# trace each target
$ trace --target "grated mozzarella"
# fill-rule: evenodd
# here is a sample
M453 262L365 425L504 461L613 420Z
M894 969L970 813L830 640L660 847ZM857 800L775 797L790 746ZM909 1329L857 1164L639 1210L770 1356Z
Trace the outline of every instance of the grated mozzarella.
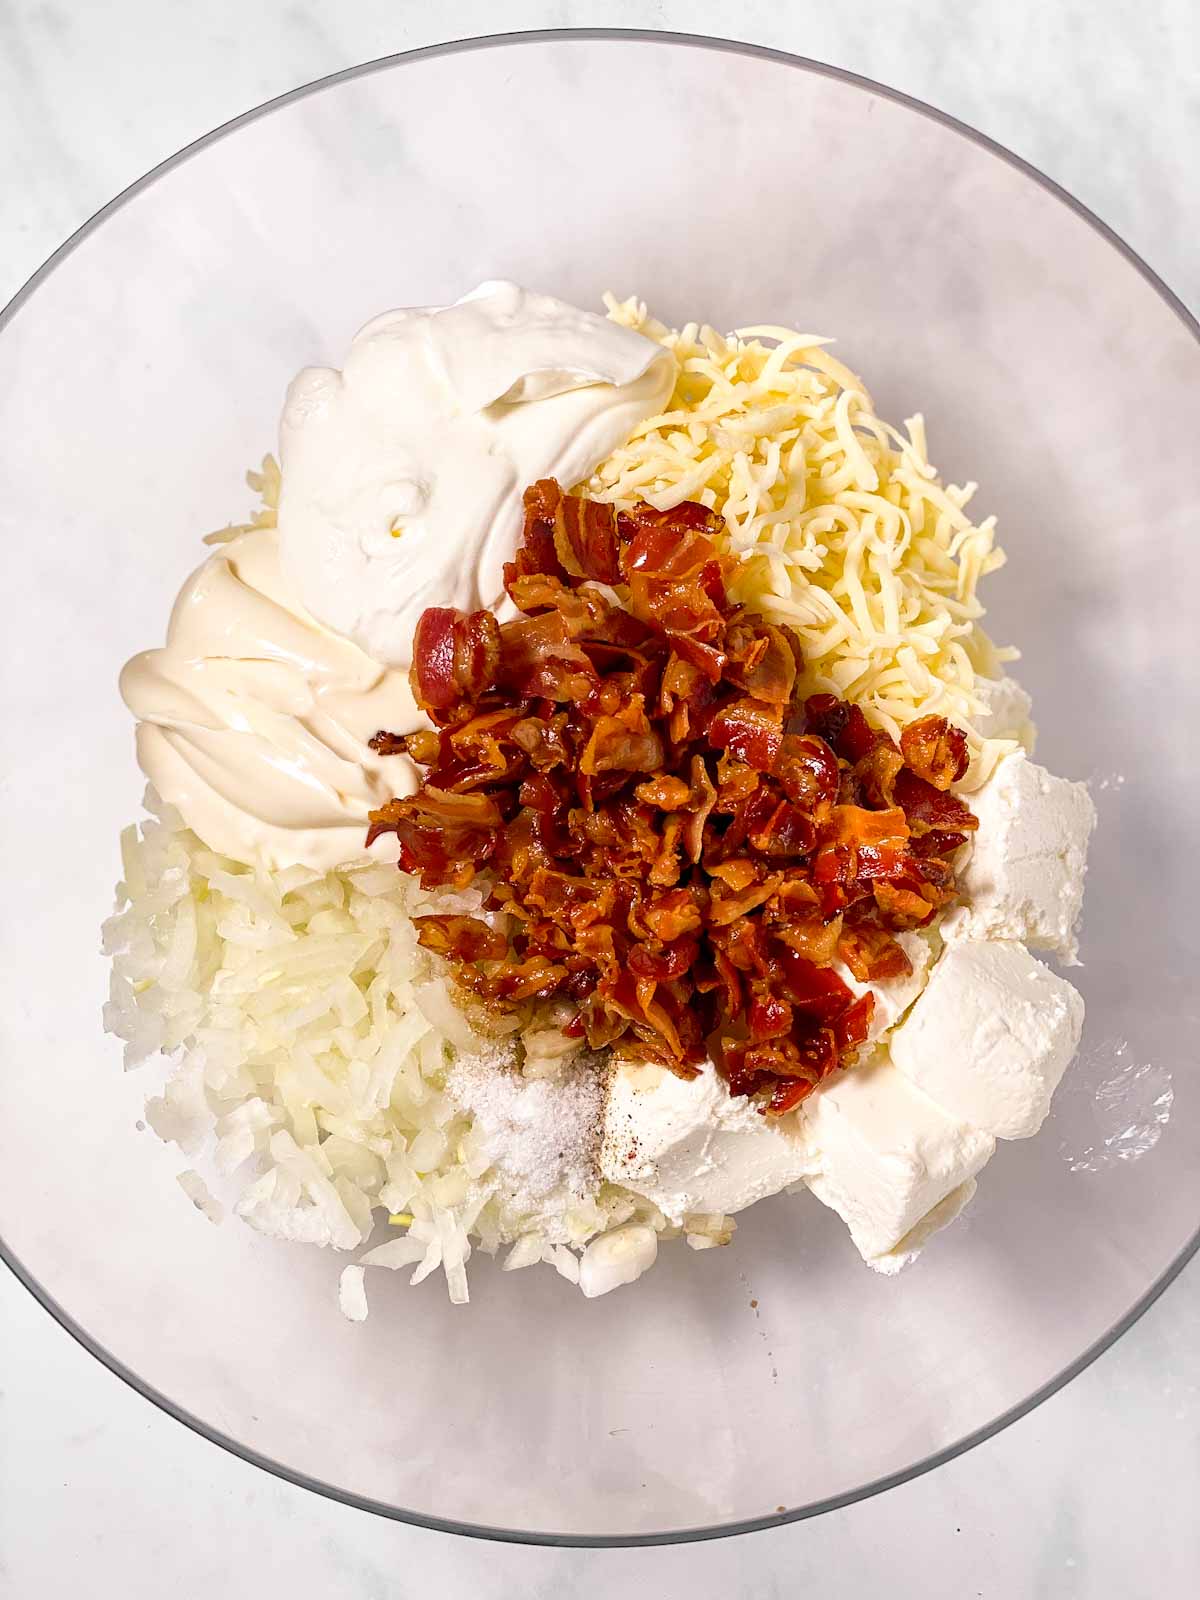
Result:
M994 541L994 517L973 524L965 509L976 485L943 485L927 456L923 418L914 416L901 432L878 418L863 383L824 348L827 340L775 326L746 327L727 336L693 323L675 332L651 317L642 301L605 296L610 317L670 349L678 366L669 410L647 420L601 464L585 487L589 495L623 506L643 498L661 510L695 498L724 517L728 551L740 561L732 586L735 598L798 631L808 665L805 693L830 692L856 700L893 735L915 718L934 712L950 717L968 730L973 756L967 788L981 782L1014 742L987 739L974 725L988 704L976 681L994 679L1017 652L995 647L982 629L978 584L1005 560Z

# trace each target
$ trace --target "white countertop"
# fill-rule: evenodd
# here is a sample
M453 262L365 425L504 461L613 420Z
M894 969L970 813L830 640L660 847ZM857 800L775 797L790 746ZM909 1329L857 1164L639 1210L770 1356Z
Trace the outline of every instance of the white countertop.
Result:
M442 1595L584 1600L615 1594L766 1600L819 1591L830 1600L887 1593L954 1597L1186 1595L1200 1589L1200 1390L1200 1263L1194 1263L1128 1335L1068 1388L997 1438L937 1471L865 1503L789 1528L711 1544L635 1551L573 1552L490 1545L391 1524L302 1492L228 1456L156 1411L78 1348L7 1273L0 1268L0 1593L21 1600L235 1597L262 1592L335 1600ZM288 88L361 60L457 36L535 27L611 25L689 30L752 39L845 66L926 99L1000 140L1057 179L1116 229L1194 309L1200 305L1200 194L1194 182L1200 25L1193 0L1005 0L894 0L884 8L804 0L612 0L443 0L252 0L88 0L8 0L0 4L1 304L75 227L128 182L208 128Z

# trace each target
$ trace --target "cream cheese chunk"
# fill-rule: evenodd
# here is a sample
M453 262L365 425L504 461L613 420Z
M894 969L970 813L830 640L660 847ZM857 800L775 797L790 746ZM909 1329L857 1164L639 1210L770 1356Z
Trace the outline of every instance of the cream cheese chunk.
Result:
M600 1162L602 1177L652 1201L674 1224L694 1213L734 1213L797 1182L812 1168L812 1155L799 1136L795 1118L767 1119L750 1099L732 1096L714 1064L708 1061L696 1078L685 1080L656 1065L621 1064L614 1071L608 1088Z
M1073 961L1076 956L1075 928L1081 908L1089 837L1095 822L1095 809L1085 785L1056 777L1019 751L1004 757L989 780L969 799L980 826L967 847L970 853L957 875L962 903L945 917L939 928L945 940L1015 940Z
M958 1218L977 1193L976 1178L970 1178L954 1189L925 1215L891 1250L870 1259L869 1263L874 1270L885 1275L894 1275L915 1260L930 1238Z
M947 946L924 991L890 1041L894 1067L947 1113L1001 1139L1024 1138L1037 1133L1049 1109L1051 1098L1079 1044L1084 1006L1077 990L1028 953L1022 944L1005 941L972 941Z
M800 1119L802 1133L812 1153L813 1169L804 1180L818 1199L842 1216L861 1255L878 1270L893 1272L904 1262L898 1257L914 1253L932 1230L955 1217L972 1191L957 1205L944 1206L949 1196L969 1183L992 1156L996 1143L990 1134L956 1119L938 1106L882 1055L873 1062L836 1075L802 1104Z

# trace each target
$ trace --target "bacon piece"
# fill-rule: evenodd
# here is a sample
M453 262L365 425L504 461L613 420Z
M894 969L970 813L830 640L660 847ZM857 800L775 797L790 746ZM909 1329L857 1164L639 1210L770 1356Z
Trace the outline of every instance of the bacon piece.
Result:
M609 888L609 902L611 907L611 889L608 885L598 888L594 880L580 876L573 876L553 869L539 868L530 877L524 897L526 905L538 906L548 913L574 912L580 909L597 908L602 910L605 897L605 887Z
M511 738L519 718L516 712L503 710L483 714L447 729L439 740L439 758L427 781L442 790L460 793L489 784L495 784L511 779L524 771L525 764L522 750Z
M921 859L932 857L952 857L966 842L966 834L940 829L931 830L911 840L911 847L914 855Z
M395 832L399 842L401 870L418 873L425 888L467 886L480 866L494 855L500 839L501 812L493 800L481 794L454 795L424 784L413 797L389 801L384 807L369 813L368 848L382 835Z
M638 785L634 791L636 798L643 803L665 811L680 811L691 799L691 788L683 778L663 774Z
M879 742L853 765L852 778L861 799L874 808L887 808L893 806L895 780L905 763L901 751L889 740Z
M654 772L661 766L663 759L663 745L661 736L651 725L640 696L632 696L626 707L616 716L601 716L594 723L589 740L580 757L579 770L586 775L609 771L636 772Z
M936 830L948 830L963 834L978 828L978 821L964 801L956 796L939 790L907 768L897 775L894 787L894 803L903 809L912 833L918 834Z
M580 616L587 622L589 609L594 609L598 614L593 625L598 625L607 608L603 599L598 593L570 588L565 581L553 575L536 573L515 577L508 586L508 593L514 604L526 615L531 616L552 610L560 611L569 616Z
M760 1042L722 1039L723 1066L733 1094L754 1094L763 1088L773 1088L772 1098L761 1107L764 1113L778 1115L797 1104L839 1065L836 1039L831 1029L819 1029L798 1039L777 1039ZM787 1093L779 1095L778 1089L784 1087L780 1080L788 1085Z
M772 877L760 882L753 882L745 887L724 893L714 892L710 903L709 920L711 927L718 928L738 920L770 899L778 886L778 880Z
M707 872L713 873L718 865L747 855L753 862L753 848L750 842L751 836L768 824L777 804L777 796L765 782L752 790L745 799L733 804L728 808L731 820L728 827L719 835L715 833L708 840L702 863Z
M727 752L719 758L717 770L717 797L714 809L719 813L732 814L753 794L757 792L761 785L759 774L751 767L737 760Z
M511 596L513 585L519 578L532 575L542 575L566 581L568 575L558 559L554 541L554 513L563 491L554 479L539 480L524 491L524 528L522 542L512 561L504 564L503 577L506 590Z
M728 890L739 893L760 881L760 872L755 862L749 858L737 857L723 862L709 864L708 871L711 878L719 879Z
M693 936L684 936L656 948L648 943L636 945L630 951L627 964L629 971L639 978L652 978L659 982L677 979L683 976L695 962L700 948L699 939Z
M825 921L816 912L808 915L784 914L777 923L772 916L771 927L773 935L789 949L818 966L830 966L836 959L844 921L839 914Z
M969 764L967 736L963 730L953 726L944 717L928 716L911 723L901 733L900 748L905 764L937 790L944 791L965 775Z
M454 915L425 915L413 918L420 946L463 963L500 960L507 954L508 942L504 934L477 917Z
M832 968L819 966L776 942L771 951L770 968L776 990L790 1001L795 1009L823 1023L831 1023L853 1002L852 992Z
M391 756L409 752L409 740L415 736L398 734L380 729L368 741L368 747L382 756ZM433 749L436 757L437 746L435 735Z
M711 596L704 571L676 579L634 572L629 579L630 601L635 617L662 630L676 651L713 683L720 681L726 660L717 643L722 630L723 620L720 609Z
M561 564L571 577L592 580L610 585L617 583L621 578L616 513L610 505L560 493L553 515L553 535L555 552Z
M843 1056L848 1052L855 1050L866 1041L876 1002L874 993L868 992L857 999L837 1018L832 1027L839 1052Z
M885 810L871 810L855 805L837 805L832 808L829 822L823 832L822 842L825 846L844 844L860 849L866 846L904 845L909 833L905 811L898 807Z
M663 825L660 848L648 875L648 883L657 888L668 888L678 883L682 870L680 855L680 837L683 824L677 815L670 815Z
M936 909L934 904L920 893L885 879L874 883L872 889L876 904L892 926L900 928L922 926L930 921Z
M814 848L818 835L817 825L804 810L786 800L780 800L766 819L758 823L748 835L748 843L753 850L769 857L782 857L793 859L807 855Z
M536 997L549 998L557 991L567 976L566 967L538 954L520 963L508 963L495 972L479 980L473 987L482 998L516 1004Z
M805 703L807 731L818 734L828 742L837 755L851 764L859 762L880 742L890 742L884 732L871 728L859 706L838 700L833 695L816 695L808 698Z
M747 697L742 697L721 708L708 727L708 742L711 748L728 751L733 758L759 772L770 773L780 753L783 736L782 709Z
M577 641L572 625L560 611L553 611L525 620L505 624L500 631L500 662L497 682L503 688L523 699L542 698L555 702L583 700L594 689L597 680L590 659Z
M686 814L681 833L681 843L690 861L695 864L701 860L706 826L717 799L717 793L702 757L695 753L691 760L691 779L688 799L685 808Z
M699 896L688 889L672 889L655 896L642 910L642 918L652 935L666 944L690 933L698 933L704 925L703 909Z
M696 666L683 658L673 649L667 659L661 680L659 714L670 715L679 703L685 703L697 693L706 675ZM682 736L686 737L686 727Z
M464 703L479 698L495 681L500 662L500 627L491 612L482 610L466 614L447 608L430 608L421 614L415 634L410 682L417 705L438 720L444 720Z
M550 718L521 718L513 724L510 735L512 740L525 754L533 766L540 771L564 765L572 759L572 752L566 735L567 719L565 714L560 713Z
M619 528L626 541L621 553L621 573L627 585L632 615L665 633L676 653L712 683L719 683L727 660L719 645L725 631L727 603L724 579L728 562L718 555L712 540L696 530L699 526L714 532L712 516L700 507L701 518L679 517L682 506L669 513L654 513L647 507L619 518Z
M839 785L839 766L832 748L821 736L812 734L798 735L788 733L783 736L773 769L789 800L811 813L826 813L837 798Z
M705 678L701 678L695 693L677 697L666 721L666 732L669 743L676 748L686 747L690 742L703 741L716 710L713 687Z
M739 617L725 629L724 649L728 662L724 675L731 682L756 700L779 705L790 705L796 679L797 663L791 647L782 629L761 622L753 623Z
M725 925L713 922L710 915L708 930L709 943L725 957L734 968L743 973L761 976L767 976L769 954L762 924L748 916Z
M766 1115L778 1117L796 1109L813 1091L817 1086L816 1082L803 1078L778 1078L770 1099L764 1109Z
M791 1004L763 987L759 992L753 993L748 1011L747 1024L750 1042L757 1043L789 1034L793 1024L794 1014Z
M844 926L838 940L838 953L857 980L864 983L882 981L911 975L913 969L909 958L904 950L886 930L877 924L865 923Z
M666 527L676 530L689 529L716 535L722 527L722 519L716 512L698 502L686 501L663 511L643 501L620 513L620 521L628 538L628 531L646 527Z

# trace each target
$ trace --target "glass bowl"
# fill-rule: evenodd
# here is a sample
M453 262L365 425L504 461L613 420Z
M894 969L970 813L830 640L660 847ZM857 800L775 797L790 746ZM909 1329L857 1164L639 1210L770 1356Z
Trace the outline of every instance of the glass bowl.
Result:
M557 1542L639 1542L727 1533L817 1512L896 1483L985 1437L1053 1391L1126 1328L1195 1250L1200 1201L1200 1120L1193 1065L1198 688L1193 410L1200 367L1196 325L1147 269L1067 195L967 130L875 85L767 51L663 35L563 33L479 40L375 63L284 97L201 140L127 191L60 250L7 311L0 337L5 621L2 816L6 867L0 1101L0 1216L9 1262L66 1328L138 1390L212 1440L282 1476L371 1510L458 1532ZM510 276L591 306L606 288L645 297L663 320L789 324L839 336L838 353L870 383L884 417L925 412L933 457L949 479L979 478L978 506L997 513L1011 565L989 584L993 634L1020 644L1048 764L1091 783L1099 808L1079 973L1089 1012L1083 1048L1040 1138L1000 1149L968 1214L897 1281L864 1268L837 1218L813 1201L780 1196L744 1215L733 1248L698 1254L673 1246L638 1288L588 1303L547 1270L506 1276L476 1257L470 1308L452 1308L437 1280L411 1291L401 1275L373 1274L371 1320L354 1326L337 1314L337 1259L203 1220L172 1178L185 1161L138 1127L147 1075L126 1076L99 1020L107 976L97 937L119 870L117 832L138 813L141 786L115 676L127 655L161 641L174 592L203 553L198 536L243 511L242 472L269 449L286 380L304 362L336 361L357 326L384 307L446 301L488 276Z

